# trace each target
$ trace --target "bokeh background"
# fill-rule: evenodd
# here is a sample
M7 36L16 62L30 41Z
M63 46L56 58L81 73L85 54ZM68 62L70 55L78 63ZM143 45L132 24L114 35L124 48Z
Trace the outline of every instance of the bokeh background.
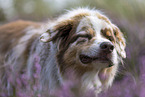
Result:
M80 7L87 7L94 8L98 9L102 11L110 18L113 23L117 24L125 36L127 44L126 53L127 51L127 57L124 61L124 65L120 65L119 71L114 83L112 87L110 87L108 91L103 92L98 96L101 97L145 97L145 0L0 0L0 25L17 20L21 19L34 21L45 22L49 20L58 16L64 12L69 9Z

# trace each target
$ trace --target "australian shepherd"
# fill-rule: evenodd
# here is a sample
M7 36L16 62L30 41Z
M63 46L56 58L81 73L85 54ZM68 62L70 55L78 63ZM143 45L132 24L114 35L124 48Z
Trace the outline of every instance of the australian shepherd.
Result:
M15 86L10 83L8 79L9 75L5 72L9 71L12 76L12 79L16 81L15 84L17 84L17 74L26 74L30 82L34 82L33 75L34 77L34 66L36 63L40 65L41 69L40 70L40 75L39 79L41 87L41 92L43 89L54 90L58 87L62 85L67 78L68 72L72 71L75 75L76 79L77 79L81 82L80 86L84 89L94 89L97 95L101 90L106 89L111 85L117 72L118 67L122 59L126 57L125 49L126 45L124 36L118 27L114 24L104 15L100 11L92 9L84 8L79 8L67 12L59 17L53 20L46 23L39 23L28 21L23 21L21 20L0 26L0 78L2 82L3 87L6 87L9 92L11 92ZM11 67L11 70L7 69L7 68Z

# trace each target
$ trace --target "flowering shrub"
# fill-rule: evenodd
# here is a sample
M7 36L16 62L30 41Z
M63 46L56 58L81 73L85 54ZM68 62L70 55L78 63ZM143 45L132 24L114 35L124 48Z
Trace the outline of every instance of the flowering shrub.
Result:
M0 81L0 87L1 85L0 92L0 97L10 97L8 96L17 97L95 97L94 91L93 90L89 90L85 92L81 91L80 86L80 85L79 81L76 80L72 73L68 73L70 74L65 76L70 76L68 80L59 88L51 92L47 91L40 93L40 90L41 86L39 81L40 77L41 69L41 65L39 63L40 59L39 56L34 55L35 65L34 63L33 72L33 78L30 79L25 73L21 74L16 74L11 66L12 65L8 65L8 67L6 67L6 74L8 79L6 80L9 85L9 89L3 85L1 78Z
M40 88L39 79L41 68L41 67L39 63L39 57L37 56L33 56L35 57L35 61L34 68L33 78L29 79L27 75L25 73L19 74L15 73L15 71L14 71L12 66L10 65L4 65L7 66L5 70L6 75L5 73L5 75L7 79L4 81L8 81L7 82L3 82L1 78L0 81L0 85L2 88L0 90L0 97L9 97L7 96L13 95L15 97L31 97L35 96L39 97L39 94L38 89ZM32 82L34 83L30 82L31 79L31 81L33 80L32 79L35 81ZM7 84L6 86L2 84L5 84L3 83Z

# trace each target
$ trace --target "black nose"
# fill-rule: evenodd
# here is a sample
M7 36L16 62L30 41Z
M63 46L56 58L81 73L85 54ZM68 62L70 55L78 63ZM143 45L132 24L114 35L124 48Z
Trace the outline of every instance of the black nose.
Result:
M100 47L103 52L110 53L112 52L114 48L113 44L112 44L109 42L102 42L100 45Z

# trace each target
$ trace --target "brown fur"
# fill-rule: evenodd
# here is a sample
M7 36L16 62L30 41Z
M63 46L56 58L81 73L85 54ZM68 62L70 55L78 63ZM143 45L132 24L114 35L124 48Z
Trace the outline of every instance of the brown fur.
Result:
M107 17L100 15L97 14L98 18L103 20L107 22L108 24L112 24L111 23Z
M28 21L24 21L21 20L14 22L1 26L0 27L0 40L1 38L0 45L0 51L1 53L5 53L10 49L14 47L16 44L17 46L17 44L19 40L25 33L26 32L23 32L24 29L29 26L33 26L37 28L41 26L40 25L36 23ZM12 42L13 40L13 44Z
M116 42L116 39L113 32L109 29L106 28L101 30L103 36L110 40L110 41L115 42Z

